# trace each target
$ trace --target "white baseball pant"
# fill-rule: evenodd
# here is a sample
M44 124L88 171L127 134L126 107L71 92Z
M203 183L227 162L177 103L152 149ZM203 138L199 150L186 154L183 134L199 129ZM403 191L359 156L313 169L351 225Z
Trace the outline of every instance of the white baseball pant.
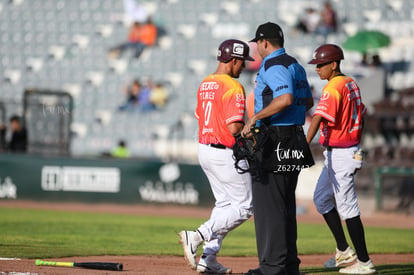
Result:
M343 220L349 219L360 215L360 212L355 191L354 176L356 169L360 169L362 166L362 161L353 158L354 154L359 148L359 146L354 146L347 148L334 148L330 151L326 150L324 152L325 159L323 168L315 189L313 199L318 212L322 214L326 214L336 206L339 214Z
M223 149L211 147L209 145L199 144L198 152L198 156L200 164L209 181L215 200L215 205L208 220L198 228L205 240L203 249L205 254L217 254L220 250L222 241L226 234L248 219L253 214L252 205L252 196L251 177L249 173L239 174L235 169L233 156L233 152L230 148ZM245 166L242 168L248 168L247 162L238 164Z

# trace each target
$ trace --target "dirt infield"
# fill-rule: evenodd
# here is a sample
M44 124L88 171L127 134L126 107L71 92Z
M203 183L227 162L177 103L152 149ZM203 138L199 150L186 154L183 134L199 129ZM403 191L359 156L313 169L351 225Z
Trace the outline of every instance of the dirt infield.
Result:
M48 259L59 261L76 261L80 262L85 261L116 262L122 263L124 271L107 271L76 268L60 267L45 267L35 266L35 260L31 260L25 259L8 261L0 260L0 269L4 272L20 272L26 275L40 274L51 275L88 274L114 274L131 275L135 274L144 275L195 275L197 273L189 268L182 257L162 256L100 256L98 257L82 257L70 258ZM249 269L257 267L258 262L256 257L220 257L220 262L226 266L232 267L234 274L246 272ZM370 255L375 264L395 264L412 262L414 258L414 254L392 255L385 255ZM302 262L300 267L316 267L321 265L330 255L309 255L307 256L300 256Z
M211 209L174 206L164 206L154 205L142 206L98 204L66 203L49 203L13 200L7 201L0 200L0 207L10 207L40 209L69 210L86 212L117 213L137 215L167 216L208 217ZM124 270L121 274L147 274L156 275L167 274L172 275L177 274L184 275L197 273L188 267L182 257L172 256L92 256L90 257L81 257L46 259L51 261L90 262L94 261L103 262L119 262L123 264ZM0 259L0 274L23 274L27 275L46 274L64 275L69 274L120 274L116 271L88 270L79 268L35 266L35 259ZM364 225L373 226L389 227L392 220L392 227L414 229L414 217L405 215L393 213L379 213L373 212L363 218ZM241 273L258 266L257 257L220 257L220 263L233 268L233 273ZM394 264L414 262L414 254L390 255L383 254L379 255L370 255L375 264ZM301 267L316 267L321 265L330 255L300 255ZM308 207L306 214L298 215L298 223L323 223L322 217L316 213L312 207Z

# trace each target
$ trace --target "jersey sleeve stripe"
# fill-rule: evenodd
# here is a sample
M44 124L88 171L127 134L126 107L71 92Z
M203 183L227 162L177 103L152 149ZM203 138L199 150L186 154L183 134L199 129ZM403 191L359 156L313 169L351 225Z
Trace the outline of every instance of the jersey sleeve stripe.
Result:
M242 115L236 115L238 116L233 116L225 120L225 123L228 124L229 124L236 121L243 121L244 116Z
M317 114L323 117L329 121L333 123L335 123L335 118L332 116L320 110L316 110L314 114L315 115Z

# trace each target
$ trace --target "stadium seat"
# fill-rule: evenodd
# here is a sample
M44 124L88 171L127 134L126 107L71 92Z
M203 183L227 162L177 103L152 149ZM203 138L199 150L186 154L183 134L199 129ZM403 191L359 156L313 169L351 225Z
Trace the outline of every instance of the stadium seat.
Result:
M35 86L44 88L68 91L74 98L75 108L73 112L74 122L83 125L88 129L80 141L77 137L71 147L75 153L98 153L106 146L115 144L117 136L111 136L111 131L123 133L127 129L137 128L129 121L140 121L139 127L150 128L144 122L156 125L164 123L169 127L179 121L182 113L189 113L192 123L185 123L184 142L193 142L197 131L197 122L192 116L196 101L195 93L202 78L215 69L217 46L223 39L238 38L246 41L252 38L255 28L264 21L277 21L285 31L287 51L298 58L301 63L305 63L319 42L313 35L291 35L290 30L309 1L297 0L279 0L277 5L271 0L223 1L219 0L203 1L183 0L143 1L143 6L155 21L165 28L166 34L159 39L156 47L146 50L138 60L130 60L127 55L118 60L107 60L108 49L126 40L131 19L126 16L123 1L101 0L27 0L12 0L0 2L0 69L3 73L4 92L0 95L0 100L5 99L21 100L25 88ZM412 62L414 55L412 39L414 35L414 2L398 0L350 0L346 1L332 1L341 22L341 32L329 37L328 42L342 44L346 37L362 29L379 29L392 36L392 45L379 50L383 63L390 68L388 80L393 100L403 95L398 92L414 85L414 66ZM118 114L116 110L123 100L120 96L120 89L129 79L151 77L164 83L169 91L171 98L164 111L151 114ZM134 133L139 141L130 144L133 155L151 154L150 136L140 137L138 133ZM345 52L346 58L343 68L345 73L355 74L355 63L361 58L358 52ZM96 125L94 110L113 110L111 119L104 125ZM242 73L239 79L247 91L252 91L254 74ZM399 129L414 129L414 119L396 120L401 114L395 111L393 121L399 121ZM383 135L370 130L372 142L385 145L388 141ZM404 144L409 144L413 138L412 133L407 133L398 139ZM17 105L9 105L9 112L17 111ZM311 79L314 68L309 66L307 72Z
M4 71L4 79L9 82L13 84L15 84L19 82L21 78L21 71L19 70L13 69L9 69Z

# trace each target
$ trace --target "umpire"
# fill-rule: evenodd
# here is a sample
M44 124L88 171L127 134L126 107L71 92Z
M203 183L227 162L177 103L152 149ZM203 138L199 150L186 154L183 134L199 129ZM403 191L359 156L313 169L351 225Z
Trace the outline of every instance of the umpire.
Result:
M251 135L250 128L257 126L266 125L269 132L281 138L291 137L293 140L298 134L302 137L300 143L306 143L302 127L305 121L305 112L314 105L311 92L304 68L292 57L286 54L284 47L284 36L281 27L274 23L269 22L259 26L256 32L256 37L249 42L256 42L258 52L263 59L256 80L256 86L254 90L255 104L254 114L247 122L242 131L242 136L247 137ZM255 169L252 171L254 220L259 261L259 268L250 270L244 274L251 275L262 274L269 275L290 274L295 275L299 274L299 267L300 261L297 254L296 242L297 238L296 205L295 192L299 171L295 170L290 172L278 173L262 168L266 161L258 159L254 165ZM265 148L264 151L276 151L278 142L272 140L271 148Z

